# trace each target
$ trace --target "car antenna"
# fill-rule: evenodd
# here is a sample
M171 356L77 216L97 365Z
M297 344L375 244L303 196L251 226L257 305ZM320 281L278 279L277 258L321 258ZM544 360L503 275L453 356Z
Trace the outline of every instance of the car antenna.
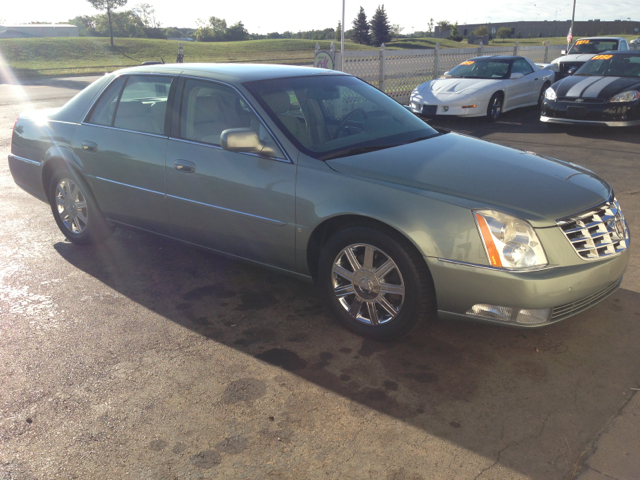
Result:
M162 64L166 64L165 63L162 57L161 58Z

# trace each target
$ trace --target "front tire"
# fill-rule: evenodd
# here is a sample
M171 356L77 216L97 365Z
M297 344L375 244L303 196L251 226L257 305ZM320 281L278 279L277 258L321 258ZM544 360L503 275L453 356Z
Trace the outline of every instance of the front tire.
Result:
M495 122L500 116L502 112L503 106L504 97L501 92L497 92L491 96L487 109L487 118L489 122Z
M58 226L67 239L76 244L89 244L98 243L110 236L113 230L107 225L87 184L77 173L65 168L55 172L50 182L49 189L49 200L54 218Z
M340 231L333 235L324 247L319 260L318 285L329 307L338 319L350 330L360 335L379 340L388 340L406 335L424 318L436 315L435 296L432 279L421 255L408 241L393 231L384 232L372 227L354 226Z

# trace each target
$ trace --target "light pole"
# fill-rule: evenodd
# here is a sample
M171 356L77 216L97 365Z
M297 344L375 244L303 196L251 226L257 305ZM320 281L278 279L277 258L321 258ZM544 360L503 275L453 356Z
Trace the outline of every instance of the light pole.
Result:
M342 13L341 34L341 65L340 67L341 71L344 71L344 51L345 23L345 1L347 0L343 0L342 3Z

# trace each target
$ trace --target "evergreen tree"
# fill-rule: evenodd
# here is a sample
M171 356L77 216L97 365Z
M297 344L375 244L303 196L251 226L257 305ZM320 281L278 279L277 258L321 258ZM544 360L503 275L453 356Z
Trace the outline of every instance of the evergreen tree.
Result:
M335 39L337 41L341 41L341 38L342 26L340 21L336 30Z
M377 7L377 9L371 21L371 29L372 45L379 46L383 43L388 43L391 39L391 33L390 35L391 26L389 22L383 5Z
M370 43L370 32L369 34L370 27L367 21L366 15L362 6L359 13L352 23L353 30L352 40L356 43L367 45L371 44Z

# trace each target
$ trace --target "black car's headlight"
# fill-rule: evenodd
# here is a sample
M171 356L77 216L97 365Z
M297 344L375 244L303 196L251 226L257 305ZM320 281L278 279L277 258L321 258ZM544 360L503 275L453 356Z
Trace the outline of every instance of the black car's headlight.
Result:
M531 225L525 221L504 213L492 210L478 210L473 213L480 232L491 266L510 270L529 269L533 267L541 267L548 264L547 257L535 231Z
M545 99L552 101L554 101L557 99L556 92L550 87L545 90L545 94L544 95Z
M634 101L640 99L640 91L631 90L616 95L608 100L612 103L626 103Z

